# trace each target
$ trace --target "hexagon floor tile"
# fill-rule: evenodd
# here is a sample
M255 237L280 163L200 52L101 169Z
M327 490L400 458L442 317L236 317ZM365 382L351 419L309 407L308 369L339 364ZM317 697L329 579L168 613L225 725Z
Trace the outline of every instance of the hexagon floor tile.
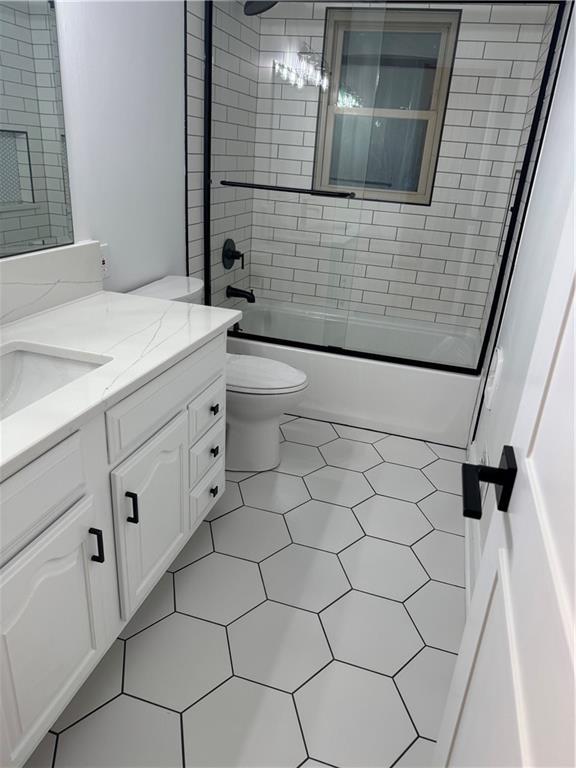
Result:
M376 443L375 447L379 454L388 462L416 468L420 468L424 467L437 459L436 454L422 441L391 435Z
M312 500L287 513L285 519L294 542L336 553L360 538L364 535L362 529L353 513L349 508L318 501Z
M168 569L169 571L174 572L193 563L208 554L214 551L210 526L209 522L202 522L195 532Z
M409 547L369 537L365 537L341 553L340 558L353 588L380 596L402 601L411 595L428 580L428 576Z
M354 508L354 512L367 535L404 544L412 544L432 530L432 526L416 505L412 503L383 496L374 496Z
M208 521L216 519L222 515L242 505L243 503L238 483L227 481L225 492L221 499L217 502L208 515L206 519Z
M56 732L60 732L121 693L124 651L124 644L118 639L103 658L85 684L78 692L74 698L55 723L52 729Z
M420 470L389 463L383 463L365 472L367 478L377 493L406 501L417 502L434 492L435 488L423 474Z
M212 693L183 715L183 736L187 768L214 766L233 768L237 766L269 768L293 768L307 758L292 697L288 694L235 678Z
M381 768L432 768L433 745L462 631L464 610L463 568L464 542L457 477L462 454L456 449L361 429L291 416L283 418L282 461L277 471L258 473L227 473L227 491L163 576L53 728L60 736L49 733L26 764L30 768L73 768L169 768L222 766L316 768L328 764L347 768L377 765ZM406 706L420 733L414 731Z
M439 530L460 535L464 535L464 518L462 512L462 501L461 497L453 494L437 491L421 501L418 505L424 513L432 525Z
M306 611L267 601L229 626L229 637L234 673L241 677L287 691L293 691L328 663L332 657L318 617Z
M310 757L344 768L357 768L361 766L389 766L402 754L415 738L416 734L392 680L386 677L338 662L333 662L298 691L294 695Z
M275 472L264 472L241 482L243 497L246 505L282 514L308 500L310 496L301 478Z
M457 653L459 649L466 616L465 595L465 589L434 581L430 581L406 601L405 605L426 644L440 649Z
M269 599L312 611L320 611L351 588L336 555L294 544L264 561L261 565L262 574Z
M280 463L276 468L277 472L301 476L305 475L323 466L325 462L320 452L316 447L301 445L289 442L283 442L280 447Z
M126 639L172 613L175 609L174 600L174 588L172 575L166 572L145 600L127 625L121 632L119 638Z
M418 738L404 754L396 764L394 768L435 768L434 757L435 742L421 738Z
M324 458L326 463L334 467L345 468L358 471L364 471L382 462L381 457L375 449L369 444L340 438L320 448L320 451Z
M257 564L224 555L213 553L175 574L176 609L189 615L223 624L229 623L264 600L265 594Z
M334 429L329 423L307 419L300 418L281 425L281 430L286 440L289 441L306 445L319 446L337 438L338 436Z
M352 590L322 612L321 617L332 650L336 659L392 676L423 647L423 643L403 605L381 598Z
M181 712L232 675L225 628L181 614L175 613L127 641L124 681L124 691L141 699Z
M410 712L420 736L431 739L437 739L439 729L457 655L426 647L399 672L395 679L404 700Z
M180 718L178 714L128 696L120 696L64 732L59 736L54 764L54 768L117 768L121 766L137 766L141 768L175 768L182 765Z
M461 465L455 462L439 459L423 469L424 473L439 491L443 491L459 495L462 493Z
M305 477L305 481L311 495L314 499L345 506L352 507L373 495L373 490L362 474L349 470L326 466Z
M212 523L215 551L258 562L291 543L284 518L280 515L263 510L249 507L241 507L220 518Z
M463 587L465 587L464 538L456 535L434 530L414 545L413 549L432 579Z

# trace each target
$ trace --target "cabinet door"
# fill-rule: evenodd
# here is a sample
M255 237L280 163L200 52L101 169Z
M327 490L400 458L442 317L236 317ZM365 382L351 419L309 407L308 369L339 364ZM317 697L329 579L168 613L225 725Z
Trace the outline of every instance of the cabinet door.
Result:
M182 547L190 529L190 521L186 498L187 424L186 414L182 413L142 446L139 450L112 472L113 501L123 619L128 619Z
M78 503L34 543L12 560L0 573L0 600L2 608L0 632L0 681L2 708L2 747L0 753L0 765L8 766L20 763L40 734L48 729L64 704L70 699L95 662L103 644L99 589L100 579L98 569L114 567L114 552L105 552L104 562L100 562L103 546L97 542L103 532L93 526L101 524L91 496Z

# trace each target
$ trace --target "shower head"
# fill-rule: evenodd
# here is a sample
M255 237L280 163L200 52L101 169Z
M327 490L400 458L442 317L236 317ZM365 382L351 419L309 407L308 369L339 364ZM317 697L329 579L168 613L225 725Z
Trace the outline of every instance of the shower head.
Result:
M244 5L244 15L251 16L258 15L270 9L277 4L278 0L273 1L271 0L247 0Z

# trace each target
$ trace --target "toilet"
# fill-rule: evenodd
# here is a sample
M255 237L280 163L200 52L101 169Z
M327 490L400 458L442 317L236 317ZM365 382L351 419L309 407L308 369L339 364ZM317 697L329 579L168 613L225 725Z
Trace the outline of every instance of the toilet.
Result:
M300 401L309 382L305 373L284 363L267 358L245 355L227 354L227 430L226 469L238 471L259 471L272 469L280 463L280 417L286 412L290 412Z
M143 286L130 292L133 294L168 300L178 301L197 304L202 304L204 297L204 284L203 280L195 278L183 276L167 276L163 278Z
M272 469L280 463L280 417L286 412L290 412L300 401L309 382L305 373L284 363L267 358L247 355L228 354L226 367L227 387L227 433L226 468L235 471L260 471ZM130 292L137 295L191 303L203 303L204 284L200 279L181 276L168 276Z

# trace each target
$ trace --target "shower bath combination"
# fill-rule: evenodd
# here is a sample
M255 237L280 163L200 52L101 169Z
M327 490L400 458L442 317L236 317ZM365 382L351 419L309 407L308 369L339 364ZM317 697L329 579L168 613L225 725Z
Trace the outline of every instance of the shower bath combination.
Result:
M212 305L234 306L239 300L244 314L238 338L476 375L483 369L516 248L539 145L538 124L542 124L554 79L554 52L560 39L564 7L562 3L525 4L422 3L338 4L293 1L228 3L215 1L212 28L223 33L239 24L244 47L235 54L220 48L221 35L212 36L211 57L214 82L228 82L220 97L236 107L213 111L210 201L204 216L213 229L207 286ZM325 89L303 70L318 64L330 85ZM223 240L237 243L222 262ZM245 304L249 290L257 295L257 304ZM272 27L265 16L274 7Z

